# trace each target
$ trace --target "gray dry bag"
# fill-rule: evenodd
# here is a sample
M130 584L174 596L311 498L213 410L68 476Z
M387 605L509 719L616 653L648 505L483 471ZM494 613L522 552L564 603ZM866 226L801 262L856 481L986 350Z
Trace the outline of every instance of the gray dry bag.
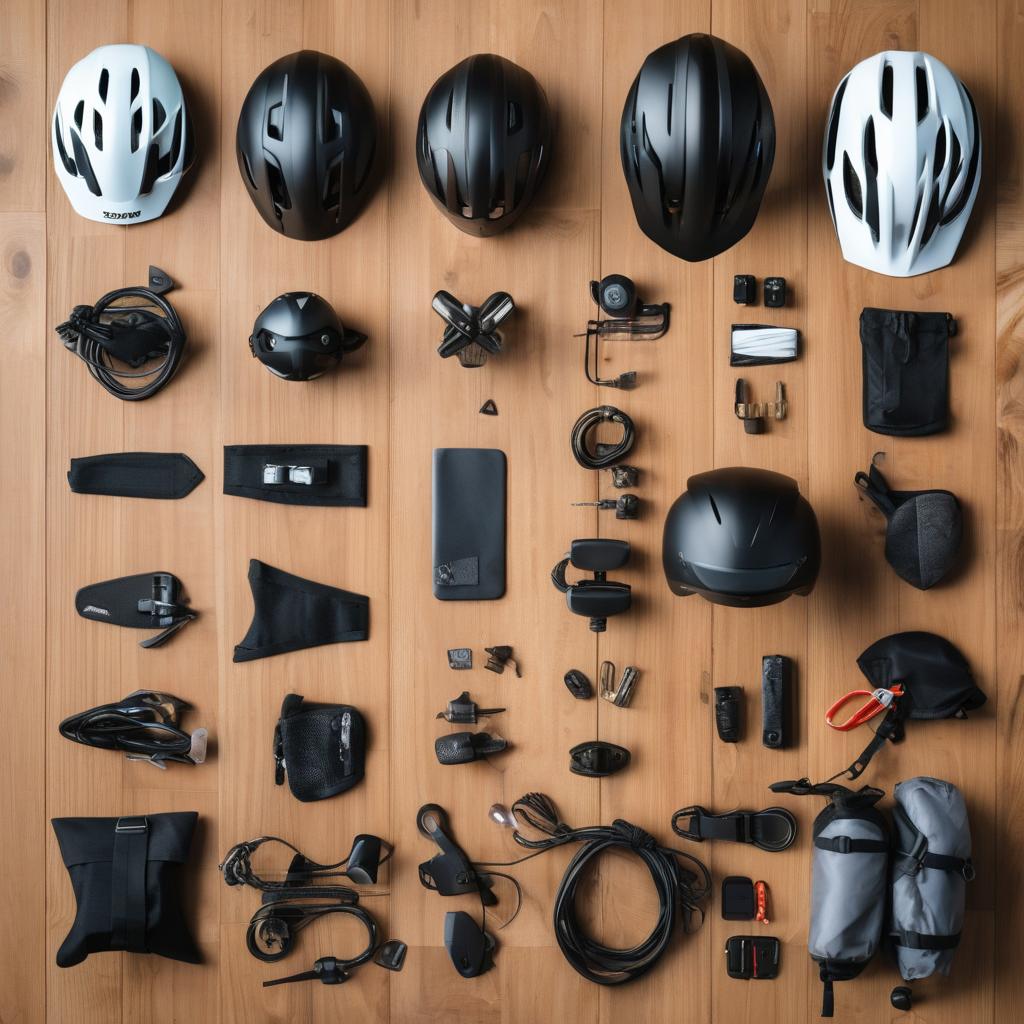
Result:
M961 791L951 783L928 777L918 777L896 784L895 793L890 939L901 976L908 981L925 978L936 972L948 974L964 920L966 885L975 876L971 858L971 838L965 802Z
M770 789L800 795L819 795L828 798L828 804L817 816L813 824L812 893L808 948L811 958L817 963L824 990L821 1017L832 1017L834 1007L833 982L849 980L859 975L881 945L886 911L886 896L890 843L888 826L884 816L874 805L884 796L883 790L866 786L857 791L832 783L813 785L805 780L775 783Z

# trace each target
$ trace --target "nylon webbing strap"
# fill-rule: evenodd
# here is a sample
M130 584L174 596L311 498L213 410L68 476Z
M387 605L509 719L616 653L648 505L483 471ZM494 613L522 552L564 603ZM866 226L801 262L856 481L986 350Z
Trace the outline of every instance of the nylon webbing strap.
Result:
M72 492L81 493L155 499L180 499L189 494L204 478L203 473L189 457L181 453L128 452L97 455L71 459L67 478Z
M876 852L887 852L889 847L888 843L879 840L859 839L846 836L823 837L819 836L814 839L815 848L845 854L849 853Z
M889 934L897 946L913 949L924 950L948 950L956 948L959 944L961 933L945 935L928 935L917 932L896 930Z
M147 952L146 935L146 873L148 857L149 825L146 817L123 817L117 820L112 855L111 932L111 948L142 953Z

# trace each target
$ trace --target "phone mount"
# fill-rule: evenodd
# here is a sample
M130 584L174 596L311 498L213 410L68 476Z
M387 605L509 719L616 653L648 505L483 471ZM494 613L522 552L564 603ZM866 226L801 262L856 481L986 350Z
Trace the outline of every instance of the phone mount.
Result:
M608 580L607 573L625 565L631 555L628 541L594 538L572 540L570 552L552 570L551 577L554 587L565 594L569 610L575 614L590 618L589 627L594 632L606 631L606 618L627 611L631 606L631 588L629 584ZM580 570L593 572L593 578L570 583L566 579L566 571L569 564Z
M584 367L588 381L596 385L629 390L637 385L637 371L627 371L613 378L601 378L600 373L600 342L602 337L613 335L638 336L654 340L663 336L669 326L670 305L666 303L649 305L640 301L634 281L624 275L612 274L590 284L592 298L607 318L590 319L582 336L586 337Z
M478 307L462 303L448 291L440 290L433 296L432 307L446 325L438 353L443 359L457 355L461 366L473 368L484 365L489 354L496 354L502 351L503 339L497 328L516 309L511 295L503 291L493 293Z

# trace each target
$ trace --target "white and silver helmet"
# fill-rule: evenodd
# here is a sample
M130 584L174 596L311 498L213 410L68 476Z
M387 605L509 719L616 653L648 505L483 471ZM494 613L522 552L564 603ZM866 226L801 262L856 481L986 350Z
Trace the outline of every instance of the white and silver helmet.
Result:
M953 260L975 202L981 175L982 142L977 112L969 91L941 61L924 52L884 51L860 62L842 79L833 97L824 141L823 172L832 218L845 261L889 276L908 277L943 268Z
M143 45L119 44L99 47L73 66L66 75L57 100L53 119L52 146L57 175L77 214L94 221L129 224L152 220L163 214L193 156L192 127L180 83L171 65L159 54Z

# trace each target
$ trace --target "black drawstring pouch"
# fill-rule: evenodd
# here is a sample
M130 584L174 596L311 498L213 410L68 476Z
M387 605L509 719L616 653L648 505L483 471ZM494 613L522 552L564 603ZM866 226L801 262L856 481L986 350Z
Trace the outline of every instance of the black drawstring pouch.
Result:
M348 791L363 779L365 766L366 732L363 716L355 707L308 702L300 695L290 694L284 698L274 737L275 783L283 786L286 777L291 793L300 801L309 802L320 800Z
M74 923L56 955L58 967L71 967L84 961L90 954L112 950L153 954L188 963L201 963L200 954L184 920L178 888L180 870L186 862L198 815L192 811L117 818L58 818L51 821L71 880L77 905Z
M948 381L949 338L957 333L957 322L950 314L938 312L911 312L864 308L860 320L863 378L863 421L866 428L877 433L896 436L924 436L947 429L949 418Z

